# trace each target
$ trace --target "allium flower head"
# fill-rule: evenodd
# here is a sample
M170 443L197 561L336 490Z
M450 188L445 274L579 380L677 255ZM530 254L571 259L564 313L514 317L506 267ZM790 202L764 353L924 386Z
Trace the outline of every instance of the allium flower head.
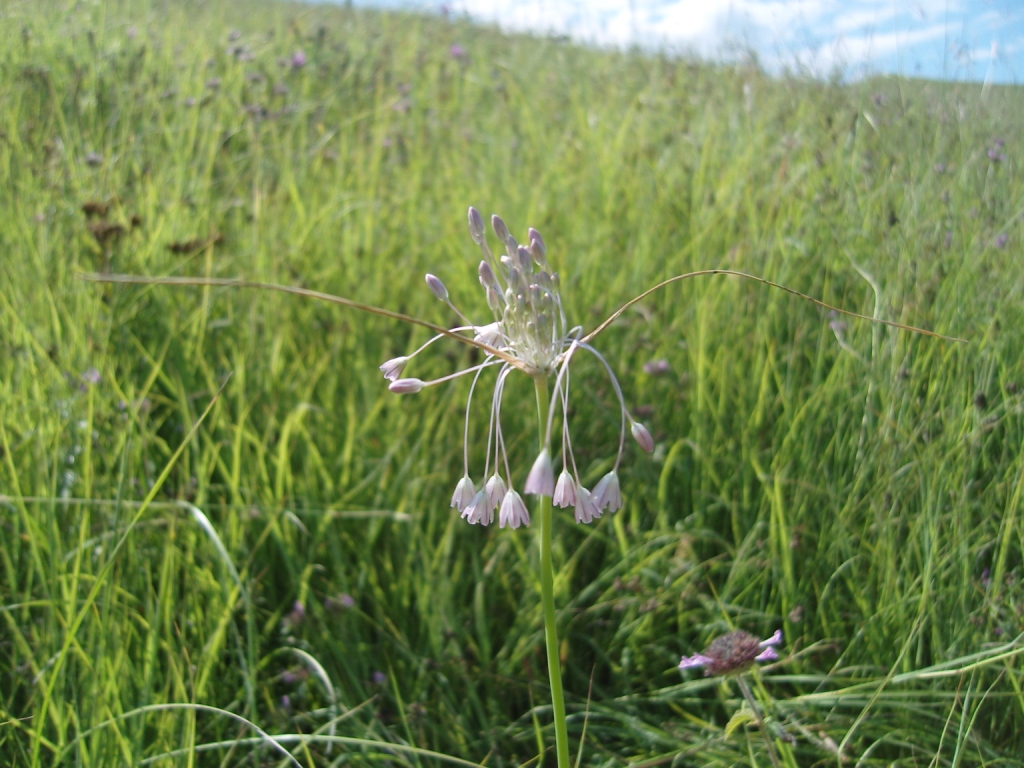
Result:
M501 422L501 407L506 379L516 369L535 379L555 379L545 430L544 445L550 445L555 413L561 408L561 472L556 485L552 454L546 447L540 452L523 485L524 493L552 497L556 506L576 508L575 520L589 523L606 509L615 512L622 504L617 470L623 453L627 423L631 435L644 450L651 451L655 445L648 430L628 413L619 384L607 360L590 344L581 327L569 327L561 300L559 275L549 265L546 244L537 229L528 229L527 244L520 244L499 216L491 216L491 227L504 249L496 255L488 245L484 220L475 208L468 209L469 236L482 252L477 275L492 317L484 323L473 322L455 306L441 278L429 273L424 278L431 293L455 312L463 324L438 334L410 354L390 359L380 366L392 392L407 395L460 376L472 374L464 434L464 473L453 494L452 504L470 524L490 524L495 509L499 509L499 525L515 528L531 522L525 504L513 484ZM569 365L580 350L594 355L608 374L619 402L621 427L618 451L613 468L596 486L593 495L580 484L568 424L570 382ZM436 341L451 335L484 351L483 362L433 381L401 377L413 358ZM470 404L483 372L497 368L491 402L483 489L478 491L471 477L468 455Z
M782 643L782 633L779 629L768 639L759 641L756 637L742 630L737 630L717 638L700 654L689 657L684 656L678 666L680 670L699 667L705 668L705 676L734 675L747 671L755 662L771 661L779 658L773 646Z

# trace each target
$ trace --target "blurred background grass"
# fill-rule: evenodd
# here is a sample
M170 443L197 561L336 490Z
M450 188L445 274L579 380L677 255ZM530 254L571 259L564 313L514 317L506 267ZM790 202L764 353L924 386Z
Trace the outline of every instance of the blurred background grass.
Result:
M421 283L430 269L473 316L486 315L464 217L467 204L501 214L520 238L533 225L545 235L571 320L589 327L654 281L695 268L747 270L855 311L970 339L962 346L830 315L787 294L730 277L701 278L664 289L598 338L658 445L652 458L630 447L622 471L626 508L587 528L560 514L555 555L571 737L578 744L590 690L584 764L767 765L756 731L724 731L741 698L720 681L681 677L674 665L728 628L785 632L784 661L762 675L771 718L797 739L782 752L787 765L848 764L1019 765L1024 749L1024 681L1014 640L1024 629L1022 542L1024 305L1021 300L1021 89L887 78L851 84L767 77L757 68L597 50L425 16L267 2L143 2L6 4L0 50L0 559L0 752L10 765L268 765L281 759L235 719L165 704L195 703L238 714L273 733L337 734L377 745L290 744L301 765L434 762L399 750L405 744L504 767L534 761L550 727L532 532L467 527L447 506L460 471L464 382L401 399L387 392L376 365L427 338L420 331L325 304L260 291L95 285L77 279L84 272L241 277L311 287L443 322L453 321ZM587 483L607 471L618 435L613 393L596 366L579 366L573 430ZM521 477L533 458L532 408L506 407L506 433ZM470 358L451 346L418 362L413 375L442 375ZM483 460L482 409L471 437L476 464ZM522 381L507 402L532 402Z

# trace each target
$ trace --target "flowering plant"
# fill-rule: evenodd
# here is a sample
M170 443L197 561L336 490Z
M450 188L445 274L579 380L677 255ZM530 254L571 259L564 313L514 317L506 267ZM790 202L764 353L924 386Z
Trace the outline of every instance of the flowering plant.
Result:
M501 425L501 410L505 381L516 368L538 382L556 378L545 422L542 418L540 452L523 485L526 494L551 497L555 507L574 507L576 523L590 523L605 511L616 512L622 504L618 471L624 448L626 424L641 447L651 452L655 444L648 430L629 413L617 378L605 358L584 339L581 326L569 328L561 299L559 275L548 264L545 244L538 230L528 229L529 246L519 244L498 215L492 216L492 228L505 249L498 259L487 244L484 222L478 210L469 208L469 233L485 257L479 262L478 275L493 317L489 323L475 324L454 305L440 278L428 273L425 282L436 297L448 305L465 324L448 330L453 334L463 333L486 352L483 362L434 381L400 377L410 360L447 334L438 334L410 354L385 361L380 368L394 393L412 393L456 377L473 374L466 407L464 439L464 471L450 502L470 524L488 525L498 509L500 528L531 524L529 514L520 494L515 490ZM591 491L581 484L568 424L571 360L580 349L595 356L606 370L619 401L621 416L620 440L614 466ZM473 395L482 373L493 366L498 368L492 396L484 474L479 490L469 474L469 418ZM555 412L560 406L562 413L561 432L562 468L556 482L549 445ZM538 389L539 400L546 393Z
M649 431L631 415L611 366L590 342L630 307L668 284L702 275L731 275L763 283L843 314L948 340L963 340L844 310L769 280L733 270L713 269L695 271L666 279L627 302L589 333L568 324L562 303L559 276L549 265L546 246L539 232L529 229L527 245L518 244L500 217L492 216L492 228L505 249L497 258L487 244L483 219L473 207L469 209L469 233L483 255L477 271L492 317L491 322L475 324L454 305L442 281L430 273L425 278L431 292L454 311L464 324L450 329L419 318L302 287L226 278L154 277L130 275L88 274L80 276L88 281L186 286L219 286L271 290L321 300L434 330L435 336L408 355L386 361L380 367L393 392L406 395L472 373L466 412L463 476L456 485L450 504L471 524L490 525L497 509L499 526L515 529L532 523L528 508L515 487L501 425L501 407L506 379L516 368L534 381L538 412L539 452L523 484L524 493L539 497L538 505L541 590L545 638L559 768L570 768L553 591L552 540L552 506L572 507L577 523L588 523L622 507L618 470L624 450L626 425L641 448L652 452L655 443ZM619 403L621 426L615 464L590 491L582 485L576 465L569 427L570 363L580 351L595 356L608 374ZM401 376L412 359L441 338L450 338L482 350L483 362L431 381ZM469 415L472 397L484 371L498 368L492 396L485 465L480 488L471 477L468 455ZM760 642L745 633L726 635L747 666L769 657L778 638ZM716 656L720 649L714 643L702 654L683 660L679 667L702 666L712 674L726 674ZM561 409L561 470L556 480L551 449L554 416ZM549 397L549 379L555 380Z

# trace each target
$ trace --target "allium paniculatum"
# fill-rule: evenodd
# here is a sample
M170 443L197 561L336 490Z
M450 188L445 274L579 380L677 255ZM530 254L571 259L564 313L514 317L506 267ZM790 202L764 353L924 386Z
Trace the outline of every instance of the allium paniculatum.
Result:
M555 379L545 430L544 445L549 445L555 412L561 410L561 471L556 479L551 452L543 448L528 474L522 490L527 494L552 497L554 506L574 508L576 522L589 523L607 511L616 512L622 505L618 472L624 448L626 427L643 450L652 451L655 444L648 430L629 413L618 381L609 363L588 341L581 326L569 327L562 302L558 273L550 269L543 237L533 228L528 229L528 245L519 244L500 217L492 216L492 228L505 250L496 257L488 245L483 219L476 209L469 208L469 233L482 252L477 274L492 316L487 323L474 323L453 304L441 279L427 273L426 282L434 296L449 306L464 323L437 335L408 355L389 360L380 366L392 392L406 394L465 375L473 374L467 400L464 439L464 471L450 502L470 524L489 525L498 509L499 525L515 528L530 523L529 512L514 484L501 423L501 409L506 379L516 369L535 379ZM595 356L607 372L620 405L621 423L618 450L613 468L590 491L581 484L568 424L570 396L570 363L580 351ZM401 377L410 359L450 333L462 335L486 354L481 363L433 381ZM493 368L497 370L492 392L485 465L480 486L473 480L469 465L469 417L473 394L483 373Z

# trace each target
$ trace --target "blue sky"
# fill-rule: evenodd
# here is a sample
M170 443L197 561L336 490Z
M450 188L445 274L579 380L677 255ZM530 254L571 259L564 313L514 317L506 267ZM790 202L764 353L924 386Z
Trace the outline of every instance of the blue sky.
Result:
M824 76L839 68L848 80L876 73L1001 83L1024 83L1024 0L752 0L450 0L446 5L453 14L466 14L480 21L495 22L506 29L570 35L580 41L616 46L638 45L693 52L706 57L735 58L739 51L754 50L765 67L774 72L798 66ZM443 3L433 0L355 0L358 5L440 11Z

